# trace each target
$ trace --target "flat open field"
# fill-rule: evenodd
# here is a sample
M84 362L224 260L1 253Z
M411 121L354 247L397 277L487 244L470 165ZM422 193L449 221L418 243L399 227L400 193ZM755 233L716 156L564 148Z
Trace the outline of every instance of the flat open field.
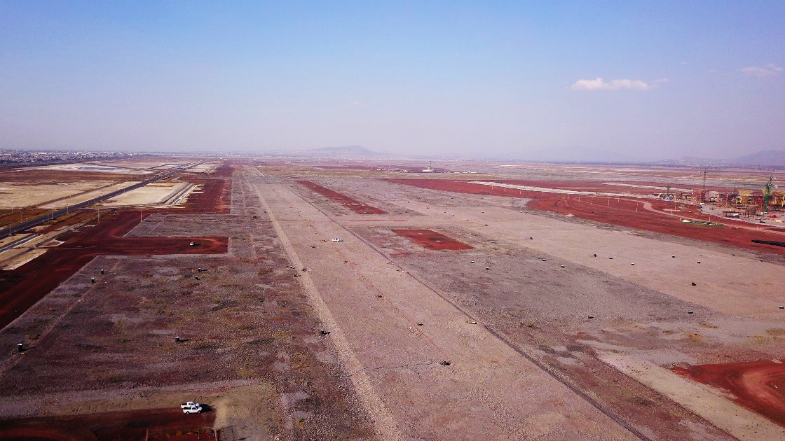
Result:
M195 399L212 407L194 430L213 428L220 439L737 439L785 439L785 358L785 306L782 247L751 243L750 239L782 240L780 229L723 221L723 227L681 222L706 218L694 206L651 198L662 186L687 191L703 186L700 174L686 170L450 163L438 169L452 172L425 175L399 172L418 169L417 164L380 165L248 160L178 174L172 181L197 185L181 208L149 208L103 214L99 225L93 217L75 219L68 234L49 229L60 244L15 270L3 272L8 313L0 338L0 430L32 430L42 424L71 430L80 420L98 439L123 427L103 427L111 412L136 417L135 427L178 426L178 402ZM753 171L735 170L714 175L706 186L757 185ZM16 298L33 298L12 290L29 285L39 298L13 307ZM145 420L159 409L175 409L160 421Z

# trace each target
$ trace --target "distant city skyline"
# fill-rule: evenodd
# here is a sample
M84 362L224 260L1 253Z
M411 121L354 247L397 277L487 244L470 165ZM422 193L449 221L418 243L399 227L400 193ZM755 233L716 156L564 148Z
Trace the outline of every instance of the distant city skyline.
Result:
M551 152L577 156L600 150L630 161L655 160L688 156L726 158L785 148L785 2L566 2L521 4L501 2L358 3L154 2L0 2L0 149L66 149L181 152L192 151L266 152L358 145L374 151L409 155L532 158Z

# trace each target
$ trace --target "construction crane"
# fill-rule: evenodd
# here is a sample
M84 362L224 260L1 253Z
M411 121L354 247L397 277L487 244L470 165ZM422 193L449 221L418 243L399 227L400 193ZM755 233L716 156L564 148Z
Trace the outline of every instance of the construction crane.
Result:
M764 195L762 211L762 220L764 219L768 210L768 205L771 198L771 194L773 175L772 175L767 183L764 187Z
M705 200L706 188L706 183L707 171L708 170L704 169L703 174L703 183L701 195L701 202L704 202Z

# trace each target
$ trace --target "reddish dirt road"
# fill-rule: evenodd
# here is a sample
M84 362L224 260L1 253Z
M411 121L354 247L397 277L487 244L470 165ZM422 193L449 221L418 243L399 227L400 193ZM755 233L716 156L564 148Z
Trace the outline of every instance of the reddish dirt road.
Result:
M437 232L428 229L408 230L394 229L393 232L403 237L408 238L427 249L434 250L461 250L472 249L473 247L463 243Z
M768 361L727 364L717 364L694 366L687 369L676 367L672 369L679 374L702 383L718 387L732 393L735 397L734 402L767 417L781 425L785 426L785 364Z
M215 412L187 415L183 414L180 409L166 409L152 409L124 412L112 412L86 415L57 417L42 417L14 420L0 421L0 439L7 440L95 441L114 440L144 440L165 439L171 441L216 440L214 429Z
M226 253L228 249L228 239L224 237L189 238L151 237L121 237L140 222L139 212L122 212L116 215L102 217L102 221L99 225L82 227L79 231L65 234L57 238L66 242L58 247L50 249L43 255L14 270L0 272L0 328L4 327L65 280L75 273L97 255L154 255L177 254L219 254ZM195 245L189 246L192 241Z
M471 183L467 181L435 179L394 179L389 182L443 191L484 195L501 196L532 199L526 207L533 209L571 215L589 220L610 224L721 244L746 249L761 251L774 254L785 255L785 248L772 245L752 243L752 239L774 241L783 241L785 234L768 227L762 227L758 230L748 224L738 224L734 221L712 217L711 221L724 223L724 226L707 226L682 223L679 217L686 217L704 220L710 220L707 215L699 213L694 207L661 200L645 200L651 204L652 211L643 208L644 200L632 198L595 196L580 196L493 187ZM547 188L566 188L561 183L543 182L503 181L510 184L535 186ZM601 184L594 183L594 189L585 184L574 184L572 189L588 191L609 191L608 187L598 188ZM667 214L667 210L673 210L671 214Z
M297 181L298 183L327 198L341 204L345 207L350 209L359 214L386 214L387 212L361 202L335 191L309 181Z

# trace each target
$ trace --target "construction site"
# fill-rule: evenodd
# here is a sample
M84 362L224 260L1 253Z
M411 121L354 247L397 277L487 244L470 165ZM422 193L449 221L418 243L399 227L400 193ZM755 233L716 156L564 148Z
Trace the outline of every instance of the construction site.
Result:
M498 439L785 440L785 223L785 173L778 171L444 161L435 166L415 162L329 161L304 158L171 158L155 157L0 169L0 439L91 440ZM186 403L200 403L195 414L184 413Z

